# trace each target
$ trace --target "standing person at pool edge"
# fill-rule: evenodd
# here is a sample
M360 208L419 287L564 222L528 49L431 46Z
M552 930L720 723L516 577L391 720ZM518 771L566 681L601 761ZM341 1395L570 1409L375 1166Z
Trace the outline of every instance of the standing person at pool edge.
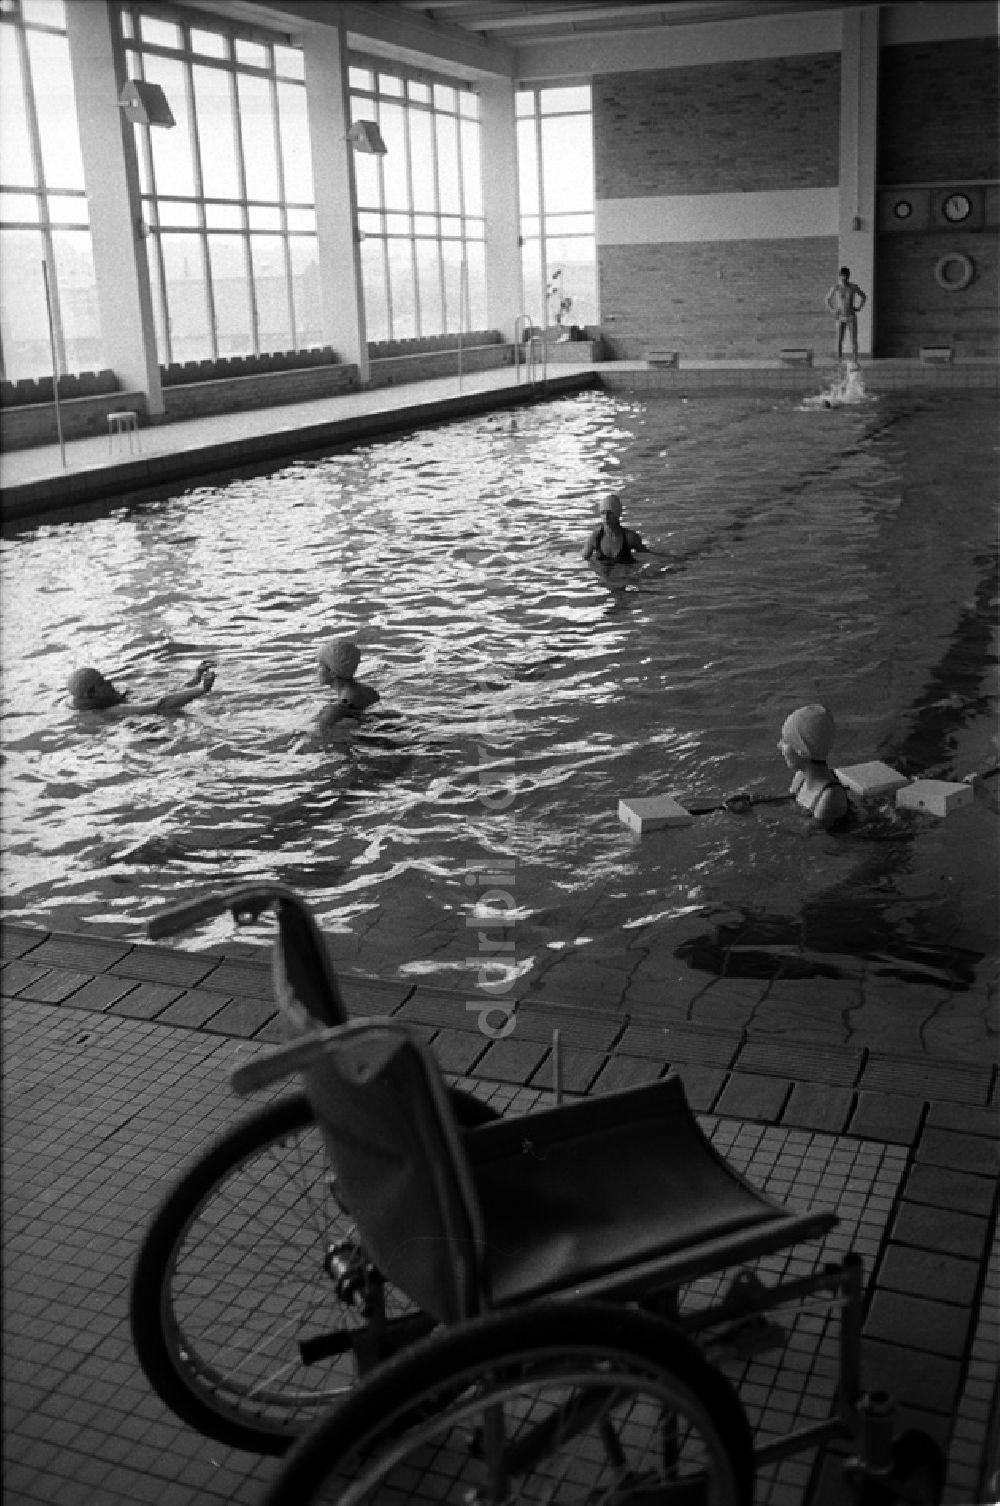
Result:
M859 285L851 281L849 267L843 265L839 270L838 282L829 290L826 299L827 306L834 315L837 322L837 357L842 360L845 333L850 335L852 363L856 368L858 361L857 315L865 306L867 299Z
M379 701L378 691L354 678L361 659L361 649L349 639L335 639L322 644L318 651L320 683L334 690L335 699L318 717L319 731L327 730L347 716L357 717L365 709Z
M610 565L632 563L635 553L654 553L636 531L621 525L622 503L619 494L610 494L604 503L599 506L600 524L591 532L582 555L585 560L595 559L595 563Z
M70 675L67 686L73 708L77 710L93 710L113 713L120 716L161 713L176 710L205 695L211 690L215 680L215 670L209 661L201 661L191 680L181 689L166 693L154 701L140 702L127 702L128 691L120 691L97 668L87 667L76 670Z
M796 804L827 828L846 818L850 808L846 792L826 762L835 737L835 723L831 714L823 705L811 704L793 711L782 725L778 748L788 766L795 771L789 791L795 798Z

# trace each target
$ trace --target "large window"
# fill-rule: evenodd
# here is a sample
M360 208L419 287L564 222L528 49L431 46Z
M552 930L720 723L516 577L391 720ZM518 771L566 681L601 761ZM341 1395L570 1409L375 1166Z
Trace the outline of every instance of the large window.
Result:
M129 5L120 12L128 75L161 85L176 121L176 129L137 129L142 206L160 356L163 362L304 348L322 342L314 197L306 112L303 55L298 48L226 25L216 30L203 15L190 24L163 11Z
M96 305L94 265L63 0L2 0L0 7L0 371L6 380L37 377L52 372L51 330L60 372L100 369L104 364Z
M596 251L591 88L586 86L524 88L517 93L517 127L523 286L526 311L542 325L557 323L557 307L564 298L573 302L562 314L562 324L590 325L598 321L596 278Z
M370 341L426 336L486 326L485 228L481 182L479 100L469 88L423 76L384 71L382 64L349 69L351 120L376 120L387 150L385 155L354 155L367 333Z

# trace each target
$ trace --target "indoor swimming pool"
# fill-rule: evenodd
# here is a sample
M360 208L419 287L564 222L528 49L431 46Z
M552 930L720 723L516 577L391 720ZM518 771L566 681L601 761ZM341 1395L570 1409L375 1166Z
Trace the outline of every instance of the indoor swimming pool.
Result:
M21 526L3 541L3 912L45 927L142 939L145 921L173 897L265 876L293 885L310 900L344 968L502 1000L538 990L572 1003L651 1009L681 975L844 980L872 966L888 979L967 989L995 949L996 814L982 800L942 820L878 807L842 835L827 834L785 803L699 815L690 826L636 836L617 819L619 798L665 793L781 795L790 776L775 748L783 717L800 703L824 700L838 720L834 765L883 759L907 773L957 779L996 760L995 406L985 396L885 395L827 409L778 396L672 398L588 394L463 421L93 517ZM92 663L144 698L181 683L202 658L217 664L215 690L175 717L108 719L71 710L63 687L72 668ZM382 698L352 731L321 739L317 647L330 636L353 636L364 650L359 674ZM627 522L661 553L636 566L602 574L580 557L600 497L620 492ZM222 921L184 940L196 948L230 939Z

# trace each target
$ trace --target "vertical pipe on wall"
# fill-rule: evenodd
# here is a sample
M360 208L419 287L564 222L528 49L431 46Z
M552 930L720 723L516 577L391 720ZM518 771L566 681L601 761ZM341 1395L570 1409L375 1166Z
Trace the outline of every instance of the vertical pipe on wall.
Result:
M844 10L841 17L841 83L839 191L839 263L851 267L852 278L867 293L868 301L858 318L859 352L872 355L877 290L874 285L875 269L875 211L879 52L879 6L868 5Z

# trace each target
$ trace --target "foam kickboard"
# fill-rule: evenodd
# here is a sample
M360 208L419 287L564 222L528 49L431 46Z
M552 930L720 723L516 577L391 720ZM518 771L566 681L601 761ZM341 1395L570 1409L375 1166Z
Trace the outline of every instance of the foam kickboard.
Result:
M974 792L970 784L918 778L896 792L896 808L921 810L943 818L952 811L974 801Z
M873 761L836 769L835 774L839 781L849 790L862 797L874 797L892 793L910 783L909 778L882 761Z
M619 819L639 834L666 827L685 826L693 822L693 816L670 795L656 797L620 799L618 807Z

